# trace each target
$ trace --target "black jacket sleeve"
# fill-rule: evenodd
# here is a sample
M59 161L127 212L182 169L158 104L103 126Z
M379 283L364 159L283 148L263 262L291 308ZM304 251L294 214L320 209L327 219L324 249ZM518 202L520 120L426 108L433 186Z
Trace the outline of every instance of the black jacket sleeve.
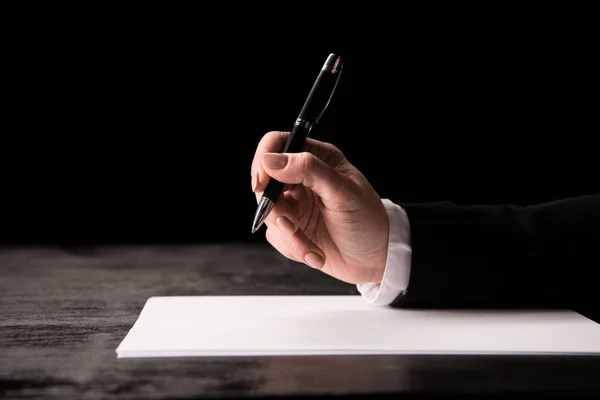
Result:
M414 204L399 204L406 210L410 225L412 253L409 287L390 305L398 307L466 307L470 308L491 307L541 307L594 308L600 301L600 194L570 198L531 206L497 205L465 206L444 202Z

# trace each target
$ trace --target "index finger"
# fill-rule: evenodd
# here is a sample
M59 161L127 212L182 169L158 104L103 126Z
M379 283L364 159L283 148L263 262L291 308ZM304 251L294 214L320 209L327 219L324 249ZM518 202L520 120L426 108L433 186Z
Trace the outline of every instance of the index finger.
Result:
M265 134L261 139L256 149L251 167L252 187L254 192L260 192L264 190L270 178L262 168L262 164L261 159L263 154L270 152L281 152L291 132L279 131L272 131ZM307 138L305 143L304 150L313 154L327 164L334 166L343 160L344 156L342 152L332 144L316 140L311 138Z

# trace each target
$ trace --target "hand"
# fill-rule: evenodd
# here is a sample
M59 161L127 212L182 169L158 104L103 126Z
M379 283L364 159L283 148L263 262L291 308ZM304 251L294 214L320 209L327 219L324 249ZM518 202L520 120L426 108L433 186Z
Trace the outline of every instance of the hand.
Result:
M289 136L289 132L268 132L261 140L256 150L251 169L253 190L259 200L271 177L285 184L284 191L265 221L267 227L266 238L273 247L287 258L307 264L343 281L356 284L369 282L380 283L385 269L388 245L388 216L380 197L360 171L348 162L343 153L333 145L312 139L306 139L305 153L279 153Z

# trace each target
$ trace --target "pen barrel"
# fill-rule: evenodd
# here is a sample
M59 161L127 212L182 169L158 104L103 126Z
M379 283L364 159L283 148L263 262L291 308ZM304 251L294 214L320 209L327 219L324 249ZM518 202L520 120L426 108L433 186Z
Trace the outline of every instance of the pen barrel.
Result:
M302 108L298 118L307 122L312 126L312 125L316 124L327 107L333 93L339 77L339 72L333 73L329 71L321 70Z
M295 124L290 132L290 136L283 149L282 152L287 153L296 153L304 151L304 146L306 139L309 135L312 127L300 124Z
M267 198L274 203L276 203L279 197L283 193L284 184L281 182L271 178L265 189L263 193L263 197Z

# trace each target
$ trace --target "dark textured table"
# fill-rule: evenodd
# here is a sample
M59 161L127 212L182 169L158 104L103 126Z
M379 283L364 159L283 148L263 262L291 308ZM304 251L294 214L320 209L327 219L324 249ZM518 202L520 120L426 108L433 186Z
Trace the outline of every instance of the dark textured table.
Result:
M600 357L544 356L341 356L126 359L117 359L115 349L135 321L147 298L158 295L337 294L357 294L354 286L345 284L307 267L288 261L265 244L190 246L121 246L67 249L55 247L13 247L0 250L0 398L81 399L143 399L262 397L350 396L443 394L454 393L536 393L563 394L567 399L580 395L600 397Z

